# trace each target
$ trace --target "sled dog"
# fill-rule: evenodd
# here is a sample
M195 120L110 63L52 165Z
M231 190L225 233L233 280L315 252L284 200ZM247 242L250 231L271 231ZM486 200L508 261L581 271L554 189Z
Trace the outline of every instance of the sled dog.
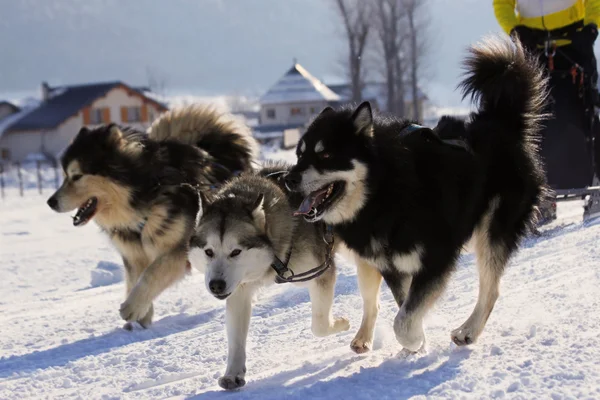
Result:
M312 332L317 336L325 336L350 329L348 319L332 317L332 308L336 278L334 260L335 244L331 235L326 231L323 223L312 224L292 215L294 208L298 207L303 198L297 194L287 195L281 173L288 168L280 163L256 172L243 174L224 185L212 200L202 202L202 217L190 244L190 261L195 268L205 272L205 281L208 291L218 299L226 300L226 327L228 343L228 357L225 375L219 379L219 385L225 389L237 389L245 384L246 341L250 322L253 295L260 288L278 281L282 283L305 281L312 304Z
M73 218L73 226L82 226L93 219L108 236L122 257L126 273L127 298L120 308L120 316L127 322L123 328L132 329L134 320L145 328L151 324L153 315L153 300L168 287L184 276L186 270L188 246L199 209L199 192L210 192L210 188L221 184L232 177L236 172L249 170L255 155L256 145L247 127L229 115L218 112L207 106L194 105L172 110L159 117L145 133L113 124L89 128L83 127L65 151L61 161L64 172L64 183L46 202L52 209L62 213L77 210Z
M417 351L425 344L423 317L443 291L464 245L473 237L479 273L479 294L475 309L465 323L451 332L451 338L458 346L473 343L480 335L499 295L500 280L507 263L536 217L538 204L546 192L543 169L538 157L537 138L546 96L546 82L535 58L526 53L520 44L498 37L491 37L472 47L465 62L466 76L461 85L465 96L470 96L478 102L478 109L467 121L446 117L432 130L398 118L374 115L367 101L356 108L324 109L310 125L297 146L297 163L286 177L287 187L306 196L295 213L312 222L321 221L333 226L336 234L357 256L359 287L364 303L362 324L350 346L358 354L372 348L374 327L378 312L378 297L382 278L386 281L399 307L393 326L397 341L408 351Z

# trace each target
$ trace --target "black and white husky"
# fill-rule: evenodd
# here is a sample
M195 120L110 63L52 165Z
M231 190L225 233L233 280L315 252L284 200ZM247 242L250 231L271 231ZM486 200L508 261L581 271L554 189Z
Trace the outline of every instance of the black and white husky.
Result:
M332 308L336 278L334 261L335 243L325 230L325 224L312 224L292 215L294 208L299 206L303 198L297 194L291 194L285 190L281 172L286 171L290 166L275 165L257 172L247 173L233 179L220 189L213 199L203 201L201 218L190 245L190 261L195 268L205 272L205 283L210 293L218 299L226 300L226 326L228 342L228 357L225 375L219 379L219 385L225 389L237 389L245 384L246 341L250 322L253 297L257 290L276 281L279 275L288 280L291 276L282 270L285 266L296 275L291 281L308 280L304 284L308 289L312 305L312 332L317 336L325 336L350 329L348 319L332 317Z
M546 85L541 70L533 58L507 39L489 38L472 48L465 63L467 73L462 85L464 93L478 100L479 109L466 123L445 116L434 131L399 119L373 116L369 103L362 103L356 110L327 108L313 121L297 147L298 160L285 181L291 190L300 192L306 197L297 211L308 221L322 221L333 226L336 233L357 256L359 287L364 303L362 324L350 347L358 353L368 351L372 347L374 326L378 311L378 296L382 276L390 288L400 309L394 321L394 329L398 342L409 351L418 351L424 344L423 317L443 291L463 246L473 237L480 278L479 296L475 309L465 323L450 334L457 345L471 344L480 336L499 294L499 283L506 265L536 215L537 206L545 190L543 170L538 159L536 141L546 94Z

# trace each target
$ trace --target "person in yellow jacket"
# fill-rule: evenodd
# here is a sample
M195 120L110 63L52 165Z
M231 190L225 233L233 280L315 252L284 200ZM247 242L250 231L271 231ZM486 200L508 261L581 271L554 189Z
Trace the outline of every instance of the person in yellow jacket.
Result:
M600 124L595 114L595 107L598 103L597 80L597 69L593 46L598 34L598 26L600 22L600 0L493 0L495 16L503 30L513 37L517 36L525 48L537 55L541 63L546 66L549 75L551 100L548 106L553 117L544 122L540 152L544 162L548 184L553 189L581 188L592 185L594 170L600 178ZM555 219L556 215L555 202L549 202L541 207L543 218Z
M553 39L556 46L560 47L560 51L566 58L587 68L590 77L595 76L597 68L593 49L593 45L598 35L598 25L600 21L600 0L493 0L495 16L503 30L510 35L517 35L524 46L530 50L544 48L548 38ZM562 63L565 69L571 68L567 60L561 60L557 55L557 61Z

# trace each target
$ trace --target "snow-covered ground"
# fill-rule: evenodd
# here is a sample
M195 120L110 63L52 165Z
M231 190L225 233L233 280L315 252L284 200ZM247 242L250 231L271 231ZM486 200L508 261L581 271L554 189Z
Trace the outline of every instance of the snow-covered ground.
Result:
M600 398L600 225L582 228L580 204L572 203L559 207L559 221L546 229L544 237L527 240L503 279L502 294L479 342L466 348L457 348L450 340L450 332L466 319L475 304L478 282L473 257L465 253L447 291L426 320L427 353L405 356L393 336L392 325L397 308L388 289L384 287L374 352L359 356L350 351L349 344L361 320L361 303L353 264L340 258L334 312L349 317L352 330L331 337L313 338L310 329L310 304L306 290L284 285L271 286L262 292L252 318L249 339L247 385L237 393L226 393L217 386L217 379L224 372L227 349L224 328L224 305L206 292L201 274L195 273L162 295L156 303L156 322L149 330L122 331L118 310L124 294L123 278L113 266L121 261L95 225L74 229L68 216L55 214L45 205L45 198L30 190L22 199L12 187L0 205L0 399L25 398L139 399L143 398L312 399L503 398L535 399Z

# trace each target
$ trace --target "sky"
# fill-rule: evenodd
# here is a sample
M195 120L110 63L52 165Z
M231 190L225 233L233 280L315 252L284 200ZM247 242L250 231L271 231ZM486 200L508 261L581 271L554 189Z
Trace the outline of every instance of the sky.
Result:
M38 93L41 80L56 85L119 79L133 85L147 84L149 72L165 82L168 95L261 95L285 73L295 59L324 82L339 82L344 76L340 63L345 49L341 24L330 0L85 0L0 0L0 97L16 96L27 93ZM454 90L460 78L460 62L467 47L485 34L501 31L493 15L492 0L422 0L427 2L427 24L430 52L422 72L422 85L433 102L441 106L460 106L460 95Z

